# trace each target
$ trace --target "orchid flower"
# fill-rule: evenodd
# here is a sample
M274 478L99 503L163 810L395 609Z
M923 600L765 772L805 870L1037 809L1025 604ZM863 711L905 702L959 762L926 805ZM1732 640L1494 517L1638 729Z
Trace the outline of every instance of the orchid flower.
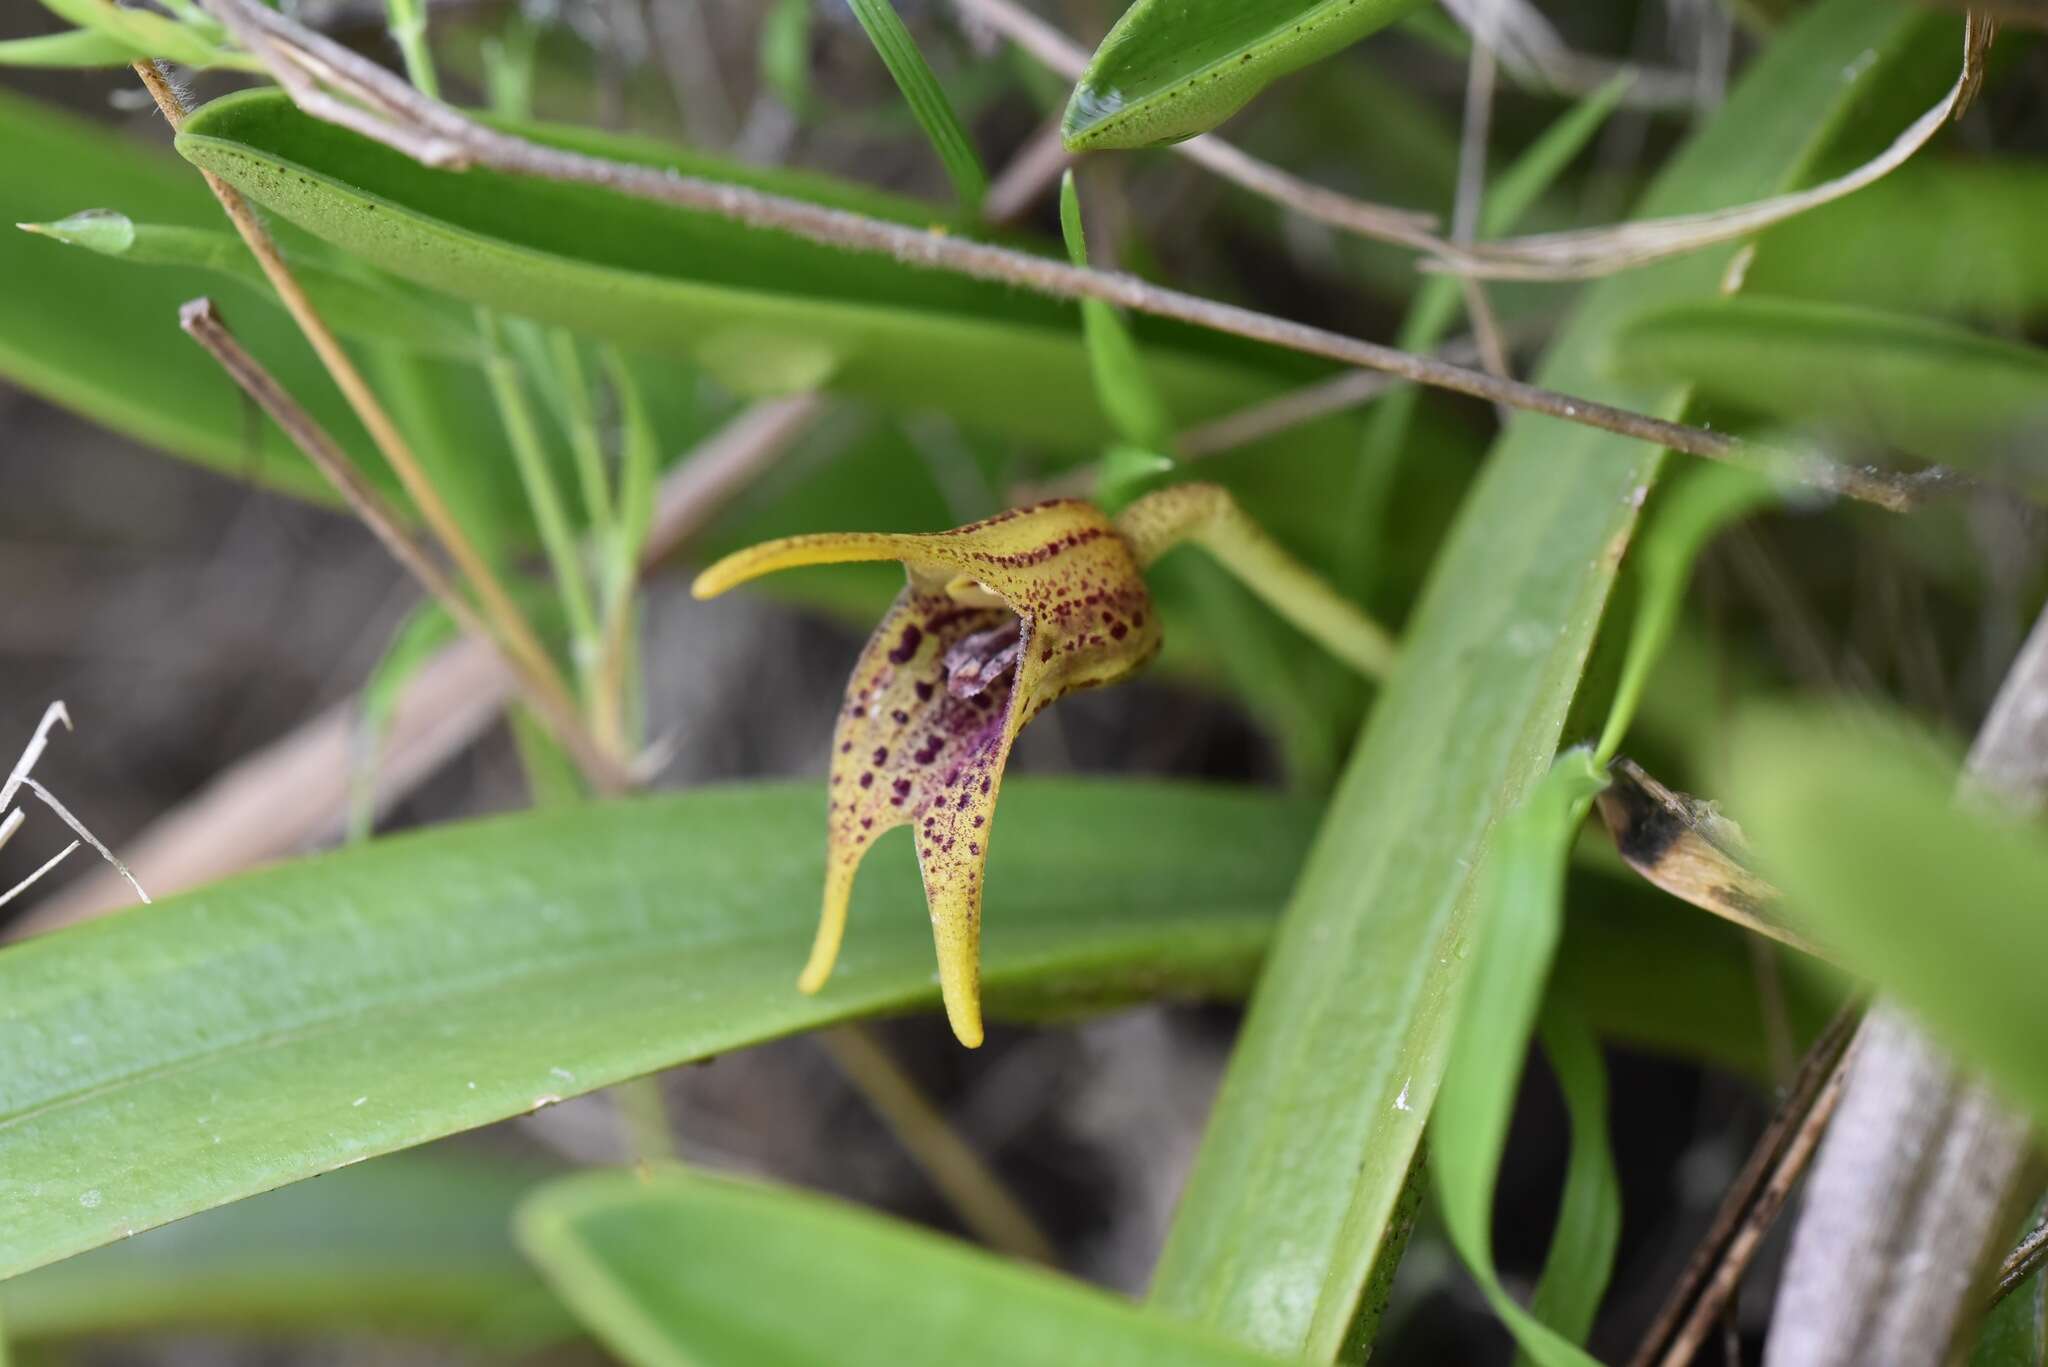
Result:
M761 575L791 567L879 560L902 561L909 581L882 618L855 666L835 729L828 782L827 857L822 917L798 987L812 993L822 988L838 955L857 868L872 842L892 827L911 825L936 943L942 999L955 1035L969 1048L980 1045L979 956L983 880L993 815L1010 749L1023 726L1066 693L1118 681L1148 664L1161 645L1161 628L1141 571L1182 539L1198 539L1259 588L1254 573L1307 579L1315 588L1279 605L1313 634L1324 635L1308 617L1349 614L1355 648L1346 657L1371 656L1375 673L1389 654L1384 636L1259 533L1216 485L1182 485L1139 499L1114 522L1090 502L1057 499L935 534L823 533L779 539L732 554L702 572L692 590L705 599Z

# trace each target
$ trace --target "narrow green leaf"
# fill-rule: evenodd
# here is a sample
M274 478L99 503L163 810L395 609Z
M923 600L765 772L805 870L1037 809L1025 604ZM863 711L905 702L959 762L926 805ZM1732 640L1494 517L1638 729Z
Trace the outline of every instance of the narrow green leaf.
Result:
M1413 449L1410 437L1415 412L1424 395L1419 387L1403 386L1374 403L1356 467L1350 481L1346 504L1355 533L1347 542L1343 581L1363 599L1373 588L1368 570L1383 558L1382 542L1389 501L1404 454ZM1550 189L1607 120L1631 82L1618 76L1584 98L1550 125L1498 178L1486 193L1480 217L1483 235L1498 236L1511 231ZM1463 307L1462 285L1452 276L1426 276L1403 321L1396 343L1405 350L1427 352L1442 343Z
M19 232L0 232L0 375L106 427L223 471L308 497L332 499L325 482L268 421L252 423L241 394L205 354L177 329L180 304L215 287L216 276L199 270L128 271L53 240ZM220 208L190 169L109 129L0 91L0 183L7 186L7 220L56 220L117 190L125 211L139 221L218 230ZM394 494L395 484L288 318L268 306L236 310L229 318L244 342L356 458L375 483Z
M0 67L97 68L127 66L140 54L129 44L108 33L79 29L59 33L0 41Z
M1179 466L1172 458L1151 449L1126 443L1116 443L1104 452L1096 485L1095 501L1106 510L1113 513L1158 485Z
M293 272L329 323L345 335L460 360L476 360L480 351L474 334L455 310L418 295L385 288L315 262L291 259ZM249 287L257 298L274 305L275 296L255 259L236 235L225 228L210 229L135 222L116 210L95 208L53 222L16 225L23 230L138 265L189 268L211 272Z
M638 1367L755 1367L759 1364L832 1362L842 1367L886 1367L937 1360L1001 1367L1083 1362L1111 1367L1247 1367L1273 1361L1130 1305L1101 1290L827 1199L679 1168L643 1175L604 1171L561 1180L532 1197L518 1218L519 1241L562 1296L613 1352ZM765 1291L780 1287L800 1294L800 1311Z
M1545 1000L1537 1031L1565 1100L1572 1137L1557 1222L1542 1272L1529 1306L1533 1317L1573 1344L1584 1344L1612 1274L1621 1223L1621 1191L1608 1131L1608 1082L1598 1039L1577 1003L1552 989ZM1531 1361L1526 1350L1518 1356Z
M574 1322L521 1260L511 1241L511 1217L520 1200L551 1172L442 1151L380 1159L155 1230L0 1283L0 1305L13 1336L28 1343L171 1329L272 1335L342 1331L449 1336L510 1356L574 1334Z
M1157 451L1172 450L1174 426L1170 412L1154 387L1132 337L1119 313L1103 300L1081 300L1084 329L1097 398L1125 443ZM1069 258L1076 266L1086 266L1089 260L1084 227L1072 169L1062 176L1060 196L1061 226Z
M455 638L459 629L440 602L428 598L416 606L400 624L361 689L358 698L359 719L354 748L348 830L350 843L368 838L374 816L374 802L383 744L399 699L410 682L435 654Z
M690 357L743 394L768 395L826 386L908 408L943 408L977 427L1092 448L1112 434L1099 412L1071 400L1088 382L1088 360L1067 305L1004 287L833 248L602 190L475 170L435 172L387 148L299 113L279 91L254 91L219 99L191 115L177 143L188 159L224 177L265 207L396 276L481 304L629 345ZM1274 393L1287 377L1323 371L1187 328L1146 328L1148 370L1175 412L1195 421ZM569 131L521 129L543 140L718 179L754 183L919 224L932 223L934 210L806 177L768 177L647 143Z
M1614 698L1595 753L1602 764L1612 759L1628 731L1645 688L1674 631L1695 562L1709 541L1727 526L1776 497L1772 483L1755 473L1728 465L1705 465L1687 472L1660 501L1628 564L1637 581L1636 609Z
M1767 712L1747 718L1736 728L1729 764L1726 807L1742 821L1767 872L1785 891L1787 917L1838 952L1843 962L1913 1009L1933 1035L1987 1074L2015 1104L2048 1123L2048 1054L2038 1044L2048 1018L2040 975L2048 959L2048 842L2038 827L2017 825L1956 796L1956 767L1920 734L1897 722L1807 709Z
M1206 131L1222 122L1278 77L1330 55L1397 20L1415 6L1416 0L1136 0L1103 40L1073 92L1062 127L1066 145L1075 150L1140 147L1181 140Z
M2048 255L2039 251L2039 225L2048 218L2048 168L2033 160L2013 156L1979 162L1952 162L1922 156L1855 194L1778 225L1762 236L1746 279L1755 293L1981 321L2009 328L2039 318L2048 310Z
M759 38L758 63L763 83L780 98L793 114L803 117L811 105L810 42L813 13L812 0L775 0L764 17Z
M935 75L890 0L849 0L850 7L942 162L953 183L964 213L970 218L978 217L981 200L987 189L987 176L971 139Z
M98 0L40 0L45 8L80 29L98 33L127 45L138 56L154 56L201 69L219 66L261 71L260 65L245 55L225 51L195 27L151 11L112 5Z
M1642 494L1655 482L1661 452L1525 415L1512 421L1471 493L1404 636L1402 654L1352 756L1269 957L1153 1287L1159 1305L1268 1349L1326 1360L1341 1346L1443 1075L1448 1003L1467 971L1461 957L1471 880L1492 828L1550 761ZM1846 117L1891 117L1893 63L1920 50L1951 21L1864 0L1824 0L1779 34L1701 133L1674 158L1641 207L1650 216L1689 212L1759 197L1802 178ZM1621 385L1599 368L1621 323L1643 308L1715 296L1731 253L1716 249L1591 287L1537 374L1542 385L1672 417L1684 410L1683 390Z
M1955 325L1855 306L1753 297L1645 311L1615 338L1613 364L1628 376L1651 381L1693 383L1708 397L1725 400L1785 424L1818 425L1863 443L1947 464L2011 469L2036 491L2048 491L2048 466L2038 454L2038 434L2048 419L2048 350L1991 338Z
M672 799L578 806L400 837L286 865L0 951L0 1277L226 1202L678 1063L855 1016L934 1006L931 932L909 849L892 843L869 858L852 905L854 929L829 987L814 997L796 991L823 884L824 802L819 784L711 789ZM1269 797L1180 785L1022 780L1009 784L989 872L984 967L991 1011L1042 1015L1157 995L1203 995L1243 988L1305 839L1305 812Z
M1562 930L1561 886L1572 838L1606 779L1582 748L1566 752L1503 820L1478 876L1469 918L1470 964L1460 994L1431 1135L1431 1162L1450 1239L1489 1302L1516 1338L1522 1352L1542 1367L1591 1367L1596 1362L1565 1335L1522 1307L1503 1289L1493 1262L1491 1230L1497 1178L1524 1059L1537 1022L1546 979Z
M522 702L508 709L506 716L526 783L530 808L543 810L583 801L591 796L589 788L569 754Z

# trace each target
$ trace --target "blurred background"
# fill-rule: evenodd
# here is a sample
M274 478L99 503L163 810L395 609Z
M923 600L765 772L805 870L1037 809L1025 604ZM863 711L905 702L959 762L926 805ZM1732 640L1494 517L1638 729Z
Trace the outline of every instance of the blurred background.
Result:
M319 810L293 811L290 850L335 844L348 824L348 719L419 595L371 536L345 514L136 444L30 391L0 383L0 745L10 756L56 699L77 727L57 736L36 773L157 892L166 820L198 813L256 765ZM30 1276L0 1294L22 1360L106 1363L602 1360L550 1312L503 1239L502 1212L533 1172L632 1155L632 1121L601 1094L212 1214ZM927 528L968 522L1065 473L1071 459L963 431L950 420L827 400L793 416L778 455L648 582L644 625L647 726L661 753L656 787L823 772L832 714L888 573L845 590L689 600L688 569L749 537L830 525L883 503ZM1682 779L1698 757L1676 741L1742 682L1896 697L1962 735L1975 723L2040 596L2048 529L2015 499L1951 501L1906 527L1854 508L1773 515L1723 540L1703 562L1686 631L1646 708L1647 763ZM431 5L435 40L453 98L482 103L489 45L524 45L539 116L682 141L748 162L810 168L938 202L947 182L842 0L555 0ZM1230 1044L1236 1008L1185 1003L1044 1028L996 1027L980 1053L961 1052L937 1016L882 1024L876 1036L1038 1225L1062 1267L1126 1292L1144 1288ZM1068 699L1024 735L1019 772L1112 771L1326 791L1365 698L1283 628L1241 627L1248 606L1214 584L1171 600L1169 658L1138 685ZM1714 1057L1618 1039L1609 1047L1626 1214L1616 1284L1590 1347L1610 1360L1632 1349L1771 1108L1771 1092L1834 996L1721 926L1702 923L1699 943L1743 984ZM1098 255L1205 293L1373 339L1391 337L1415 288L1407 257L1280 215L1172 157L1148 152L1083 167ZM664 1115L684 1156L834 1192L958 1233L961 1220L825 1047L799 1038L662 1076ZM1313 180L1375 200L1446 211L1454 194L1467 63L1443 32L1418 22L1288 80L1228 127L1229 137ZM1573 46L1691 75L1683 98L1620 110L1529 226L1603 222L1623 214L1645 178L1719 95L1788 0L1590 0L1549 14ZM1066 86L933 0L898 3L994 169L1019 168L1010 232L1058 240L1045 132ZM1398 625L1496 424L1485 406L1432 395L1418 406L1412 441L1364 590L1382 619ZM408 731L374 821L379 833L523 808L530 789L513 736L485 712L444 736ZM1507 1361L1508 1343L1424 1211L1378 1354L1389 1363ZM1206 463L1303 557L1334 570L1347 555L1341 510L1304 491L1359 438L1355 415L1284 451L1268 443ZM1518 1108L1495 1240L1511 1288L1526 1293L1545 1249L1567 1142L1563 1107L1539 1062ZM350 1304L319 1273L374 1232L347 1212L392 1207L412 1212L402 1238L476 1280L472 1323L422 1322L395 1287ZM2035 194L2048 135L2044 55L2024 32L1943 158L2001 160ZM167 135L128 72L0 72L0 86L155 146ZM2 914L47 929L122 900L106 871L79 855ZM1696 913L1597 865L1573 875L1573 930ZM1524 367L1570 299L1568 288L1501 288L1494 297ZM1827 211L1787 232L1775 280L1798 282L1800 261L1855 255L1859 221ZM389 60L380 4L300 0L299 17ZM1505 85L1498 95L1493 155L1509 159L1565 102ZM713 378L677 366L666 383L713 428L740 406ZM61 847L54 824L34 821L0 856L3 889ZM1115 17L1114 0L1060 0L1040 12L1089 46ZM1732 1361L1754 1352L1770 1306L1751 1296L1730 1328ZM0 13L0 39L60 27L33 3ZM2037 334L2041 316L2021 306L1988 326L2015 341ZM1919 109L1954 72L1947 47L1929 55ZM1653 992L1655 964L1586 960L1582 970L1641 974ZM1723 400L1709 419L1784 421ZM250 1289L298 1276L298 1296ZM1750 1281L1771 1285L1771 1252Z

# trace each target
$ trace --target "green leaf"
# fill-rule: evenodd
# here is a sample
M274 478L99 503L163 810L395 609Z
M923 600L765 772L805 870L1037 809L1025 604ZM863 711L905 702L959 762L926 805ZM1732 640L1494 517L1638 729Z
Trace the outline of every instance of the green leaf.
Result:
M403 692L420 670L458 634L459 628L439 601L430 598L416 605L401 622L359 692L357 733L354 739L348 820L348 839L352 844L369 838L375 815L374 805L383 747L393 716Z
M853 929L830 986L811 997L794 987L812 935L823 878L824 802L820 785L715 788L672 799L575 806L386 840L286 865L0 951L0 1277L226 1202L661 1068L854 1016L934 1006L931 932L909 849L892 841L869 858L853 902ZM992 1011L1044 1015L1144 997L1225 993L1247 982L1305 838L1303 810L1268 797L1176 784L1015 781L989 870L984 967Z
M1142 358L1122 316L1105 301L1090 299L1081 301L1085 335L1097 398L1126 445L1158 451L1172 450L1174 427L1172 417L1150 380ZM1073 265L1087 267L1089 260L1084 227L1072 169L1063 174L1060 193L1061 227L1068 255Z
M1062 123L1065 142L1073 151L1140 147L1181 140L1206 131L1224 121L1276 78L1330 55L1397 20L1415 6L1416 0L1136 0L1103 40L1075 88Z
M80 29L58 33L0 41L0 67L97 68L127 66L139 55L132 46L118 38L102 32Z
M177 326L178 306L216 284L212 273L188 269L133 272L45 237L0 230L0 375L111 429L225 472L311 498L333 501L325 482L268 421L254 421L237 388ZM120 211L149 223L214 230L223 222L217 203L191 170L108 129L0 91L0 177L5 221L49 221L117 193ZM283 313L267 305L228 313L242 341L349 451L387 494L397 488L313 355Z
M457 312L415 294L386 288L359 277L287 255L294 273L326 320L345 336L391 343L399 348L460 360L475 360L480 353L474 331ZM111 208L76 213L54 222L16 225L26 231L139 265L185 267L211 272L249 287L265 303L276 307L274 293L253 256L232 231L135 222Z
M1403 456L1415 447L1410 438L1415 412L1424 395L1418 386L1403 386L1374 403L1346 498L1354 534L1347 543L1344 581L1363 599L1373 588L1371 569L1384 558L1382 544L1388 506ZM1529 213L1601 128L1628 88L1629 80L1619 76L1580 101L1548 127L1499 177L1486 193L1480 216L1483 236L1497 236L1509 232ZM1396 344L1405 350L1426 352L1441 344L1463 307L1463 287L1455 277L1431 275L1423 280L1405 317Z
M2048 313L2048 255L2039 250L2039 225L2048 218L2048 170L2034 160L2012 157L1978 163L1944 161L1922 156L1856 193L1774 227L1762 236L1746 281L1755 293L1976 320L2011 328Z
M1637 580L1635 614L1609 715L1596 748L1596 756L1603 765L1614 757L1632 722L1643 692L1675 629L1693 566L1709 541L1730 524L1774 499L1777 492L1767 478L1730 465L1706 465L1688 472L1661 499L1628 565Z
M1912 1008L1935 1037L1987 1074L2001 1091L2040 1122L2048 1122L2048 1055L2038 1046L2043 1017L2041 966L2048 961L2048 922L2039 913L2048 894L2048 839L2037 826L2018 825L1956 795L1956 766L1920 734L1897 722L1811 709L1786 709L1748 717L1736 729L1728 766L1727 807L1742 822L1768 875L1784 890L1786 917L1838 952L1842 962Z
M519 1258L510 1231L513 1209L549 1172L443 1151L377 1160L152 1231L0 1283L0 1307L13 1337L32 1342L170 1329L304 1334L335 1331L454 1336L508 1357L574 1334L575 1324Z
M2048 417L2048 350L1999 340L1950 324L1855 306L1755 297L1648 310L1614 338L1613 364L1624 374L1644 381L1694 383L1705 396L1734 403L1782 423L1819 425L1858 441L1935 461L1975 467L2013 467L2034 491L2048 491L2048 469L2037 454L2038 432Z
M127 45L135 56L161 58L197 68L228 66L251 70L263 69L251 57L223 50L195 27L150 11L124 7L96 0L40 0L44 7L69 23Z
M1541 1275L1530 1302L1530 1314L1574 1344L1584 1344L1610 1279L1621 1228L1621 1189L1608 1133L1608 1081L1597 1038L1575 1002L1553 991L1546 999L1538 1027L1543 1047L1564 1097L1572 1133L1557 1223Z
M630 345L692 358L734 389L761 396L824 385L906 408L944 408L972 426L1091 448L1112 434L1101 414L1071 398L1088 384L1088 363L1070 308L1048 299L879 257L843 252L788 236L605 191L473 169L459 173L427 169L394 151L300 113L277 91L256 91L219 99L191 115L177 145L190 160L228 180L264 206L394 275L482 304ZM1157 340L1147 365L1170 404L1193 420L1266 396L1298 366L1185 329L1140 330ZM752 182L909 222L932 222L933 210L807 178L768 178L650 144L577 132L521 129L551 142L718 179Z
M828 1199L686 1170L666 1169L646 1175L604 1171L563 1179L534 1196L518 1217L519 1241L562 1296L614 1353L639 1367L756 1367L760 1364L832 1362L840 1367L886 1367L937 1360L1000 1367L1082 1362L1110 1367L1248 1367L1271 1360L1136 1308L1108 1293Z
M813 14L812 0L776 0L763 19L759 40L758 63L763 83L779 97L791 112L801 117L811 106L810 43Z
M1530 1359L1544 1367L1593 1367L1594 1360L1565 1335L1522 1307L1503 1289L1493 1262L1491 1230L1497 1178L1518 1085L1562 927L1561 887L1571 840L1606 778L1583 749L1566 752L1503 821L1478 876L1469 917L1470 967L1461 987L1431 1134L1431 1160L1448 1235L1485 1296Z
M1461 980L1471 877L1495 824L1549 764L1637 509L1660 466L1660 453L1635 443L1522 415L1513 420L1469 497L1405 634L1401 657L1354 751L1268 960L1154 1284L1159 1305L1268 1349L1326 1360L1341 1346L1443 1075L1449 1001ZM1919 52L1948 21L1861 0L1825 0L1778 36L1703 131L1675 157L1641 207L1649 216L1688 212L1763 196L1803 177L1845 116L1891 117L1893 62ZM1643 308L1715 296L1731 252L1716 249L1591 287L1537 374L1541 385L1672 417L1683 411L1684 391L1621 385L1598 369L1620 324Z
M980 203L987 188L987 176L968 134L935 75L890 0L849 0L851 9L940 158L953 183L964 213L971 219L979 216Z

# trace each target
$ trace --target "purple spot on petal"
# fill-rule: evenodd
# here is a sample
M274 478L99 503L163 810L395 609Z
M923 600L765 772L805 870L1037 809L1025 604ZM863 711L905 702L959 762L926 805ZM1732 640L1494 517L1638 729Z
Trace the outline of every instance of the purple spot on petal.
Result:
M866 771L861 774L859 781L859 786L865 789L872 787L874 775L872 771Z
M878 747L872 754L872 763L878 766L886 764L890 753L886 747Z
M916 625L906 625L903 629L898 645L888 653L889 662L899 665L906 663L912 658L921 642L923 633Z

